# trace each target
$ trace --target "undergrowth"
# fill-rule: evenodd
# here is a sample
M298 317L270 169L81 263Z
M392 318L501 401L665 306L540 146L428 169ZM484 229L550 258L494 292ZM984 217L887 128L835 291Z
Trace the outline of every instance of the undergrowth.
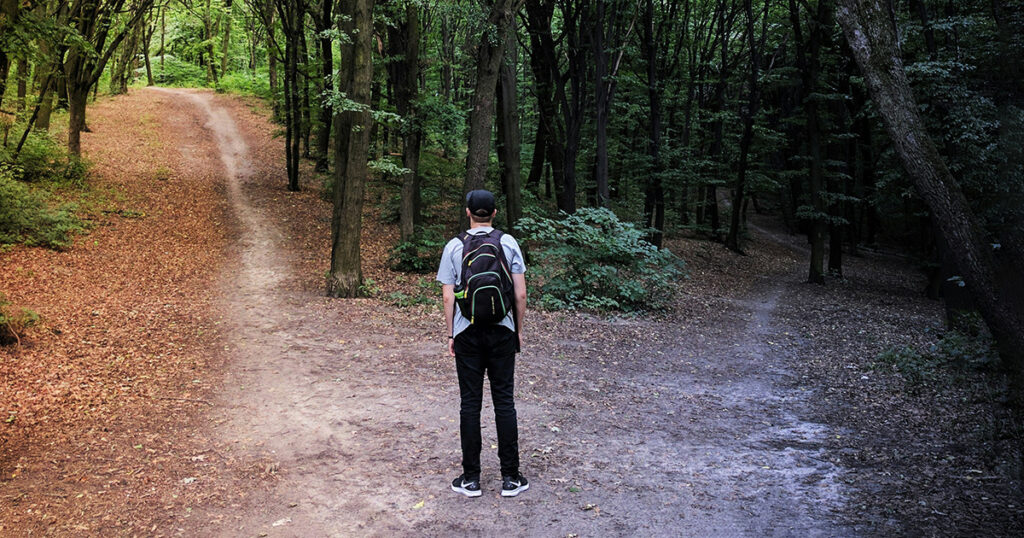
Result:
M937 340L923 347L902 346L890 348L877 356L874 366L875 370L887 370L897 373L910 388L917 389L925 385L939 382L959 372L989 368L998 362L998 356L990 336L985 331L976 331L953 329L947 331Z
M0 147L0 245L21 244L59 249L69 246L75 233L85 230L87 225L76 215L77 204L64 202L60 193L71 190L80 190L84 187L87 167L79 158L70 155L45 133L32 132L19 154L15 155L15 147Z
M19 343L26 330L36 325L40 320L40 316L33 310L21 307L15 307L9 302L4 294L0 293L0 345L7 345Z
M675 294L675 284L685 276L683 261L668 250L657 248L645 240L647 232L631 223L620 221L613 212L604 208L584 208L571 215L565 215L559 220L536 217L521 219L517 225L529 243L536 263L534 273L539 284L531 287L540 305L549 309L580 309L604 311L645 311L665 309Z

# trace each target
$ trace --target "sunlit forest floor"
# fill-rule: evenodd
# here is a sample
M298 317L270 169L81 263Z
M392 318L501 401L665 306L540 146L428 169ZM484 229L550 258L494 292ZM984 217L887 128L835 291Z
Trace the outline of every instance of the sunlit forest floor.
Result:
M616 317L531 311L517 375L521 455L531 489L516 499L500 499L497 457L485 449L482 499L465 499L447 488L459 471L458 392L452 360L445 353L444 321L435 303L398 307L393 303L423 295L432 277L392 273L386 259L397 228L379 221L381 191L369 190L364 221L364 273L373 280L373 299L329 300L321 294L329 258L330 204L322 200L319 180L307 179L302 193L285 192L282 143L261 102L204 92L141 90L90 107L90 128L82 140L98 189L109 191L111 211L65 253L19 247L1 254L0 290L43 315L46 323L18 347L1 349L0 535L217 535L240 536L414 535L699 535L734 536L1011 535L1023 524L1017 426L1001 405L999 376L987 371L942 371L915 385L875 360L887 348L933 343L942 324L941 304L923 298L924 276L905 260L870 253L847 259L845 276L824 287L806 285L803 240L785 234L770 216L754 216L746 257L734 255L718 244L682 234L667 244L687 262L689 275L672 310L656 317ZM496 441L484 402L484 447Z

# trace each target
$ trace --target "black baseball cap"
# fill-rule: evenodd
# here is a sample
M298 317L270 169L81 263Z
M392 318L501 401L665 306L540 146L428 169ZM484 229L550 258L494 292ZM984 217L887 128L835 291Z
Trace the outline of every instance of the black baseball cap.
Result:
M486 190L481 189L470 191L466 197L466 205L470 212L480 217L489 216L495 211L495 198L493 194Z

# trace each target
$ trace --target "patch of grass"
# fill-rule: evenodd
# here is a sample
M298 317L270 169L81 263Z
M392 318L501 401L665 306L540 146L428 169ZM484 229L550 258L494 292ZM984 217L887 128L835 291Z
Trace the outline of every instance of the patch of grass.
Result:
M0 293L0 345L7 345L20 343L21 338L28 329L38 324L41 318L37 313L30 309L14 306L7 300L6 296Z

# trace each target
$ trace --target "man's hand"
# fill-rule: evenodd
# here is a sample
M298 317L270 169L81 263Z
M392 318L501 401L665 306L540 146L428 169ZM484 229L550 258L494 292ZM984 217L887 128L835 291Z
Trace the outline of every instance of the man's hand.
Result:
M448 340L448 349L449 355L453 357L455 356L454 347L454 339L450 338Z
M523 347L523 337L521 332L517 332L518 343L519 345L519 350L521 351Z

